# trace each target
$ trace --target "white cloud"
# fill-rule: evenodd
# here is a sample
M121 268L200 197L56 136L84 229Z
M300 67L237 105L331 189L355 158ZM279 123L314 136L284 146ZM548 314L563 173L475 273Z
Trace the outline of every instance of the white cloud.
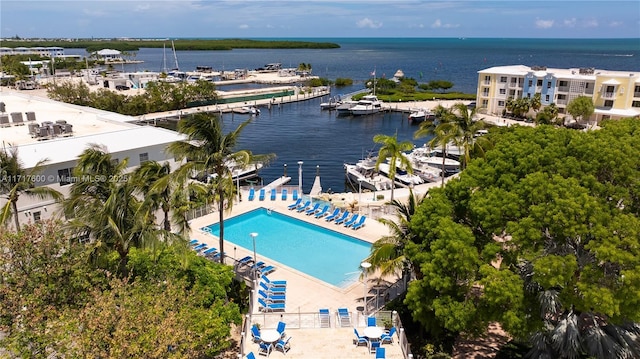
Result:
M382 26L382 22L377 22L368 18L363 19L356 22L357 27L362 28L370 28L374 29L381 28Z
M431 28L457 28L461 25L457 24L453 24L447 23L443 24L440 19L436 19L431 25Z
M590 28L598 27L599 25L598 21L595 19L589 19L591 20L587 20L584 22L584 26Z
M151 6L148 4L142 4L135 7L134 11L139 12L146 12L146 11L151 9Z
M623 25L623 22L619 21L613 21L608 25L611 27L618 27Z
M565 19L563 22L564 26L569 27L575 27L577 21L576 18L573 18L569 19Z
M239 25L238 28L243 29L248 29L249 27L249 25L247 24L241 24L243 25Z
M537 19L535 22L536 27L538 28L547 29L553 27L554 23L554 20L545 20Z

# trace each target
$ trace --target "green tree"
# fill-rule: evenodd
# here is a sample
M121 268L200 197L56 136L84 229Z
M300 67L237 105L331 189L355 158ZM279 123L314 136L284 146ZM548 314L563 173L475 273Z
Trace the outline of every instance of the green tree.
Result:
M590 117L594 112L595 108L593 102L591 98L586 96L580 96L569 102L566 109L568 113L572 115L577 121L588 121Z
M95 260L114 251L119 255L118 273L125 275L129 251L132 247L155 246L159 241L174 238L171 234L156 227L153 214L144 210L143 201L135 196L137 189L136 182L126 172L128 160L115 161L106 148L96 145L90 145L79 157L74 172L75 177L81 179L71 185L69 196L63 203L66 216L72 218L68 223L69 228L75 236L88 236L91 241Z
M411 142L407 141L398 142L397 135L391 136L380 134L373 137L374 142L379 144L382 146L379 150L375 166L376 171L379 170L379 166L389 158L389 173L388 175L392 182L390 201L394 201L394 194L396 170L398 166L404 168L409 174L414 173L409 159L405 156L403 152L413 149L413 145Z
M218 116L207 114L197 114L183 119L178 126L178 131L186 136L186 140L173 143L169 146L169 151L173 153L177 160L188 160L183 166L186 171L203 174L204 178L208 178L213 200L218 204L218 208L220 228L219 244L220 248L220 263L224 263L224 213L232 209L235 190L230 166L234 164L247 165L253 160L269 159L270 155L255 156L248 150L235 150L241 131L252 121L250 119L242 123L234 130L228 133L224 134L222 121Z
M45 159L38 161L35 166L29 169L25 168L22 162L19 158L17 147L10 144L6 147L3 147L0 151L0 196L6 200L6 203L2 206L0 214L0 223L5 224L13 217L16 230L20 232L17 203L21 195L43 199L50 198L57 200L61 200L63 196L59 192L47 186L36 186L40 174L46 164L47 160Z

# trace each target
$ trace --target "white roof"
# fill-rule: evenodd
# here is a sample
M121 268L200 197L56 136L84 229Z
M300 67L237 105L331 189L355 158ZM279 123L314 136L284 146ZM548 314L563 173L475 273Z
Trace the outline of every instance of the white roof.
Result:
M102 56L115 55L120 55L121 53L120 51L113 49L103 49L98 51L97 50L97 54Z
M596 109L593 111L597 114L616 116L625 117L631 117L640 116L640 110L628 109Z
M620 83L620 82L614 79L610 79L608 80L603 82L604 85L619 85Z
M178 133L172 131L146 126L139 127L131 128L112 132L82 136L76 136L60 138L53 140L47 140L24 145L18 147L18 155L23 164L27 168L32 168L39 160L48 159L47 164L63 163L73 161L91 144L97 144L104 145L111 154L138 148L142 150L146 147L162 144L167 144L183 139Z

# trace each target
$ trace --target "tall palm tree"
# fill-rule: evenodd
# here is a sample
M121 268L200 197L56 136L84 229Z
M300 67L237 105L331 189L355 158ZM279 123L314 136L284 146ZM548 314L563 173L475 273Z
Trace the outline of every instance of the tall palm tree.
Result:
M394 195L396 168L399 166L406 169L408 173L413 174L413 169L410 160L402 152L413 149L413 145L411 142L407 141L398 142L397 133L393 136L390 136L382 134L375 135L373 139L375 142L382 145L379 151L375 166L376 171L379 170L379 166L389 158L389 177L392 181L391 194L390 200L393 201Z
M41 199L52 198L58 201L62 199L62 194L52 188L45 186L35 186L37 175L41 172L47 161L46 159L38 161L34 167L30 169L24 168L23 164L19 159L17 147L10 145L7 147L3 147L0 151L0 196L6 200L5 205L1 208L0 217L0 223L5 224L13 217L16 231L20 231L20 227L17 204L19 197L23 194L32 197L36 197Z
M427 146L432 149L438 147L442 147L441 186L444 186L445 176L445 167L447 156L447 152L448 146L452 143L457 146L459 145L457 134L455 127L449 122L442 122L433 129L433 138L427 142Z
M169 147L169 151L173 153L177 160L187 160L182 169L194 173L201 173L208 178L212 196L218 206L220 229L219 243L220 251L220 263L224 263L224 214L226 210L231 210L233 205L233 195L235 191L230 164L247 164L253 159L268 159L271 155L254 156L250 151L244 150L234 151L241 132L251 121L250 119L242 123L234 130L226 134L223 131L223 124L220 118L213 115L200 113L183 119L178 126L178 131L186 135L185 140L172 143Z
M426 193L420 197L416 197L410 188L410 193L407 203L403 203L393 199L390 203L396 210L396 217L395 221L387 218L381 218L377 221L387 226L390 230L391 234L382 237L373 243L370 254L366 261L372 264L366 271L370 274L380 270L380 276L394 275L402 272L405 279L411 270L416 278L421 278L422 274L417 265L413 265L406 256L405 249L408 243L412 242L415 235L410 231L409 226L412 217L426 196Z
M74 176L80 180L72 184L68 200L64 201L63 205L66 215L72 218L68 224L70 230L77 236L85 235L90 238L94 247L92 256L95 260L100 254L115 250L119 256L118 272L122 275L126 274L127 257L131 247L141 247L157 243L161 237L169 238L169 234L157 228L149 212L144 210L143 201L136 197L136 182L125 172L128 163L128 159L116 162L104 147L94 144L85 149L78 159L77 165L74 169Z
M184 236L187 235L190 228L187 218L187 213L191 208L190 198L196 194L203 194L205 191L204 187L195 182L189 181L189 177L184 169L172 172L170 164L166 162L162 164L155 161L147 161L139 166L133 173L133 179L138 192L144 199L143 203L145 210L152 214L159 210L163 211L162 227L166 232L172 232L172 223L178 226L179 230L177 232Z

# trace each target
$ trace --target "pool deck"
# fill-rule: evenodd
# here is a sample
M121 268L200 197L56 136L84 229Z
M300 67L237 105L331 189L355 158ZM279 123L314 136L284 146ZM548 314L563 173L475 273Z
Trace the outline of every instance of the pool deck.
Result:
M273 265L278 269L268 276L273 280L287 280L286 313L317 313L319 308L328 308L334 319L337 308L346 308L353 313L354 327L364 327L364 321L356 308L363 305L363 298L365 289L361 280L343 288L336 287L262 256L258 253L258 259ZM353 327L334 327L318 329L287 329L288 335L294 337L291 341L291 350L286 354L286 358L314 358L321 359L374 357L365 346L355 346L352 341L354 337ZM288 200L282 200L279 195L273 202L268 198L263 201L258 200L235 202L231 211L225 214L225 218L230 218L260 207L269 209L372 243L382 236L389 234L388 228L373 218L368 218L364 227L355 230L304 214L287 208L293 201L290 194ZM215 212L191 221L192 233L191 238L218 248L218 238L199 229L218 222L219 213ZM238 259L248 255L253 256L253 251L235 245L230 242L225 242L225 251L228 256ZM393 345L385 344L386 358L397 359L404 358L401 347L397 343L397 338ZM249 341L245 345L245 352L253 351L257 356L258 345ZM354 199L357 194L335 194L334 196L347 202ZM281 352L273 352L270 356L285 357ZM370 275L368 289L370 290L373 283ZM243 193L243 198L248 198L248 193Z

